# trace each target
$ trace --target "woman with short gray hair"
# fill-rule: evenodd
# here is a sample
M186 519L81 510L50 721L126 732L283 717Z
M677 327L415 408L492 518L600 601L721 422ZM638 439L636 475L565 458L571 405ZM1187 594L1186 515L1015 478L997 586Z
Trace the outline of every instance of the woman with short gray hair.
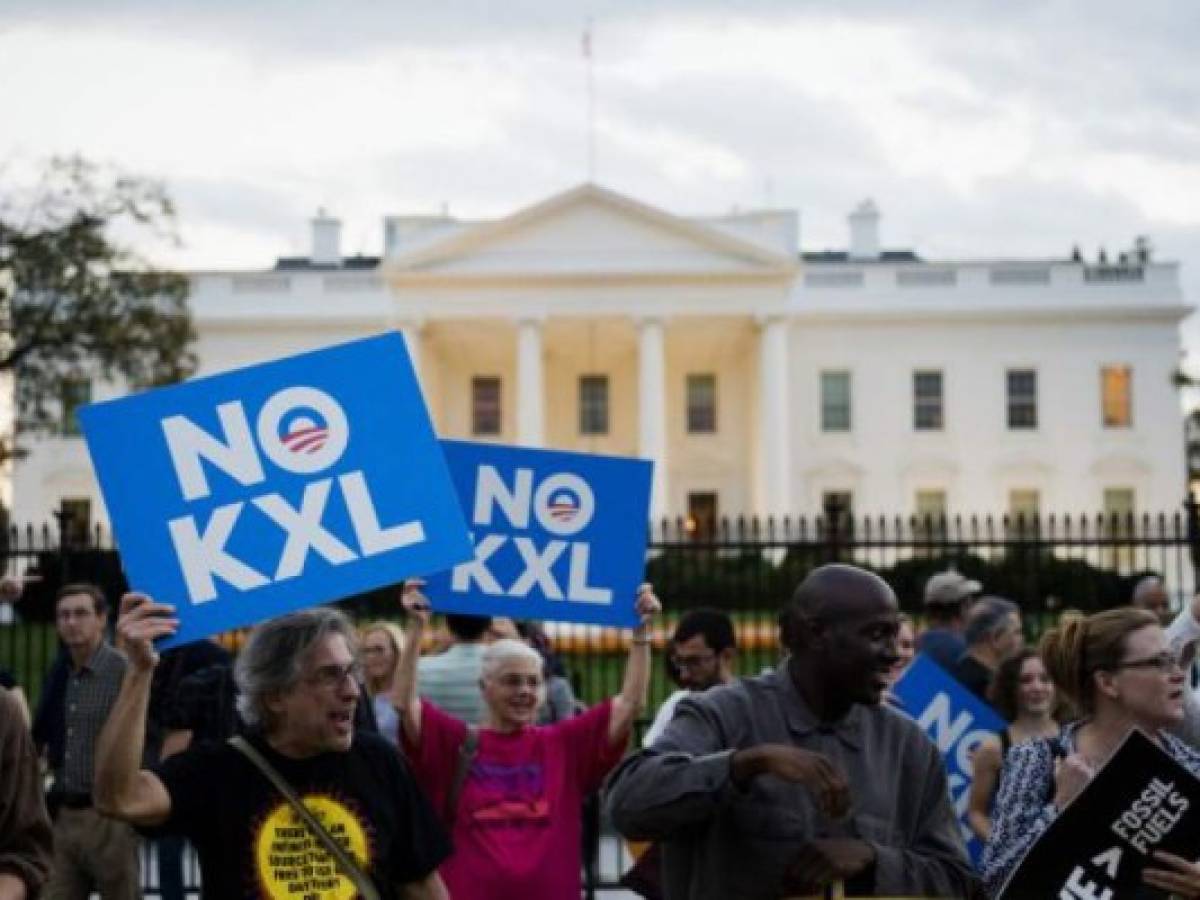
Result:
M640 587L635 606L642 622L634 631L621 692L580 715L547 725L536 725L538 710L546 695L542 655L522 642L505 638L488 646L483 654L480 684L486 707L485 725L477 730L417 696L417 662L422 636L429 623L430 606L416 581L405 585L402 602L411 619L393 701L400 714L402 743L416 775L451 830L455 851L439 870L454 900L490 900L519 897L523 900L553 900L580 895L582 808L584 798L596 790L622 757L633 722L646 701L650 664L650 621L661 609L648 584Z

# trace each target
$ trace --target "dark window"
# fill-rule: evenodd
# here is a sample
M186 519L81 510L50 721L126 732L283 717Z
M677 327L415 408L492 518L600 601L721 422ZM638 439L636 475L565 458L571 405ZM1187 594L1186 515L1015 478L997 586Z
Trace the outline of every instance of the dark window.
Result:
M714 374L689 374L686 381L687 427L688 433L714 433L716 429L716 379Z
M824 432L842 432L851 430L851 377L849 372L821 372L821 427Z
M472 434L479 436L492 436L501 434L501 379L496 376L475 376L472 380Z
M1009 430L1029 430L1037 428L1037 372L1031 369L1013 369L1007 371L1007 417Z
M826 519L827 527L834 528L841 532L845 533L851 528L853 519L853 500L852 491L826 491L822 493L822 512Z
M81 545L89 543L91 524L91 501L87 498L61 498L59 511L60 525L62 533L62 538L65 543L73 545Z
M609 430L609 384L608 377L604 375L584 375L579 378L579 426L581 435L606 435Z
M62 417L60 425L62 436L80 436L81 430L77 415L78 408L91 403L91 381L84 379L68 379L63 382L61 388L61 401Z
M942 371L918 371L913 373L914 413L914 429L919 430L943 430L943 386Z

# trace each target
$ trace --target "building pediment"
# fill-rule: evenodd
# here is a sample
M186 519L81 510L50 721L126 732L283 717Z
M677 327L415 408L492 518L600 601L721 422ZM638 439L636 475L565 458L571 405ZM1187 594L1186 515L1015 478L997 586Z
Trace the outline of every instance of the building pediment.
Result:
M711 226L668 213L593 184L585 184L501 219L470 225L408 249L402 248L384 263L388 278L395 283L523 280L644 280L713 277L782 279L793 276L796 266L794 257Z

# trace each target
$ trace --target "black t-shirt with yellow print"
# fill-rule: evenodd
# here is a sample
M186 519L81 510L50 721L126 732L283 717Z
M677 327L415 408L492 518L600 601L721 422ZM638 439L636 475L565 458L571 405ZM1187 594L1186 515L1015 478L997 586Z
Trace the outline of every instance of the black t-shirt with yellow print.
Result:
M198 850L205 900L351 900L357 895L354 886L265 776L242 754L225 743L196 748L167 760L156 769L171 797L171 815L159 831L185 835ZM425 878L450 854L450 844L441 825L396 749L376 735L358 733L349 752L333 752L302 760L289 759L273 751L261 738L250 734L249 739L293 788L313 814L370 875L384 898L398 897L396 887Z

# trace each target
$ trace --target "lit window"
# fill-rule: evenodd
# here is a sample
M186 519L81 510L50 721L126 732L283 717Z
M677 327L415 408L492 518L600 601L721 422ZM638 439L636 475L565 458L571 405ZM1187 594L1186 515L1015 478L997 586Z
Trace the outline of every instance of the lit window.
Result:
M716 379L714 374L688 374L686 381L687 432L691 434L712 433L716 432Z
M1135 530L1135 490L1128 487L1105 488L1103 495L1104 532L1110 540L1128 540L1133 537ZM1126 544L1111 547L1108 555L1108 565L1112 568L1129 568L1133 561L1133 545Z
M930 541L944 539L946 531L947 498L945 490L935 489L916 490L915 499L915 520L914 537L918 540Z
M851 376L849 372L821 372L821 423L822 431L831 432L842 432L849 431L851 427Z
M1007 371L1007 412L1008 428L1012 430L1031 430L1037 428L1037 372L1031 369L1012 369Z
M472 434L478 436L492 436L501 434L501 379L496 376L474 376L472 380Z
M915 497L915 514L920 520L930 519L936 521L945 517L947 509L947 499L945 490L917 490Z
M584 375L579 378L579 426L581 435L606 435L609 430L609 384L608 377L604 375Z
M1009 512L1010 528L1021 533L1029 533L1037 530L1040 511L1040 492L1035 489L1014 489L1009 492L1009 499L1008 508Z
M710 540L716 535L718 511L717 504L717 495L714 491L689 493L687 498L688 512L686 523L686 528L690 537L698 541Z
M1106 366L1101 368L1101 406L1103 428L1128 428L1132 426L1132 369L1128 366Z
M941 371L918 371L913 374L914 417L914 429L919 430L941 430L943 426L943 379Z

